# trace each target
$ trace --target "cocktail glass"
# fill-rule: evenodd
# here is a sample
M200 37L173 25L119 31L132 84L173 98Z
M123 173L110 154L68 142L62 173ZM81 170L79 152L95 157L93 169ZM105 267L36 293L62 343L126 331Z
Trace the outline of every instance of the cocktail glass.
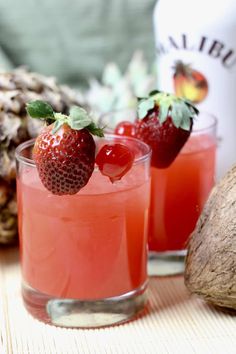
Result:
M40 180L32 156L33 139L22 144L16 149L17 167L17 191L22 278L22 293L25 306L31 314L44 322L60 326L71 327L99 327L123 322L129 319L142 309L146 302L147 272L146 268L147 258L147 233L150 185L150 147L138 140L108 135L104 138L98 138L97 145L101 146L105 144L122 143L130 147L135 153L135 161L130 171L119 181L112 183L96 167L87 185L74 195L56 196L45 189Z
M149 255L148 270L150 275L162 275L182 273L184 269L184 259L186 252L187 241L191 233L194 229L203 207L215 182L216 139L216 131L217 121L215 117L207 113L201 112L195 120L193 130L189 139L175 160L168 168L162 169L151 167L151 199L148 242L149 244ZM137 116L135 111L130 109L111 113L104 115L101 119L101 123L110 131L114 131L115 126L121 121L129 121L133 122Z

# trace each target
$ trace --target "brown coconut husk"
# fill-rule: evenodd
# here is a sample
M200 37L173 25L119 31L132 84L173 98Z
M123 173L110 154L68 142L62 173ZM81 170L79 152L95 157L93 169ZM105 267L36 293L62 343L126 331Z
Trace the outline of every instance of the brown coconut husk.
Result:
M236 164L213 189L194 230L189 241L186 260L185 279L185 283L190 292L198 295L211 304L236 310Z

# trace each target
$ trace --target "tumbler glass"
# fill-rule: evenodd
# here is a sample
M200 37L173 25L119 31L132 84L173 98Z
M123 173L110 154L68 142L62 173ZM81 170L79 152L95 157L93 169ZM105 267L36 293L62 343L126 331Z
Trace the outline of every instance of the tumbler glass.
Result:
M48 191L42 184L32 157L33 139L22 144L16 149L17 169L17 190L22 280L22 293L25 306L32 315L47 323L67 327L99 327L124 322L143 309L146 302L147 272L146 268L147 258L147 234L150 188L150 147L136 139L106 135L105 138L99 138L96 144L100 146L107 144L121 143L129 146L135 154L135 159L132 167L120 181L111 183L108 177L102 175L96 167L87 185L74 195L57 196Z
M216 139L216 131L217 121L214 116L205 112L201 112L194 121L193 130L188 140L173 163L168 168L160 169L155 167L151 167L151 199L148 240L149 246L149 258L148 267L149 275L165 275L181 273L184 271L184 259L186 252L186 247L187 241L191 233L194 229L198 218L213 186L215 182ZM112 112L103 116L100 123L104 125L108 131L112 132L120 121L129 121L134 122L137 116L135 110L128 109L123 111Z
M186 254L187 241L195 227L201 212L215 182L216 144L216 120L214 116L206 113L200 113L195 122L193 130L187 142L175 160L168 168L164 169L151 168L152 183L151 192L150 222L149 229L149 267L150 273L158 275L181 273L184 271L184 258Z

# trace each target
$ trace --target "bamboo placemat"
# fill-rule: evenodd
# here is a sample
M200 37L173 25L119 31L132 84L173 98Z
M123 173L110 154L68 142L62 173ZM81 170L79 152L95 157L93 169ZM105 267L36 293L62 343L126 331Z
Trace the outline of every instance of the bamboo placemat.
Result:
M20 291L20 273L18 251L14 249L1 249L0 254L0 354L73 354L82 353L91 354L96 353L113 354L134 354L170 353L177 354L190 353L209 354L236 354L236 315L220 312L194 297L190 297L184 285L182 276L168 277L151 277L149 284L149 305L144 315L136 320L123 325L103 329L83 330L58 328L44 324L32 318L23 307Z

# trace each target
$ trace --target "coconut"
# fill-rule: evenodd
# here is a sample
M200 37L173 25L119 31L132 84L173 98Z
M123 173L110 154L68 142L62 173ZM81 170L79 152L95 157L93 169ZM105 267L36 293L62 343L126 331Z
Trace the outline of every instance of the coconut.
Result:
M190 292L198 295L211 304L236 310L236 164L213 189L211 193L189 241L186 260L185 277L185 283Z

